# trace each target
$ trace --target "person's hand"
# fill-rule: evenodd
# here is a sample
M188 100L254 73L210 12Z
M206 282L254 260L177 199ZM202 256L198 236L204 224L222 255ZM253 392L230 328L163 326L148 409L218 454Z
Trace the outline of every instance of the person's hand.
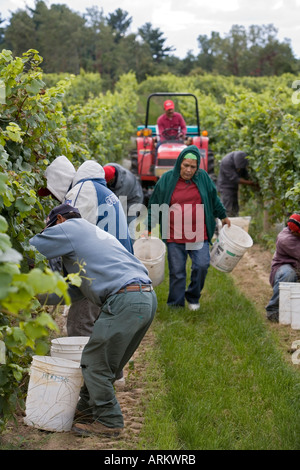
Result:
M250 180L249 180L242 178L240 178L239 183L239 184L243 184L251 186L255 189L260 189L259 185L260 184L254 181Z
M222 223L222 227L223 226L227 224L229 228L231 226L231 222L229 218L227 217L221 220Z

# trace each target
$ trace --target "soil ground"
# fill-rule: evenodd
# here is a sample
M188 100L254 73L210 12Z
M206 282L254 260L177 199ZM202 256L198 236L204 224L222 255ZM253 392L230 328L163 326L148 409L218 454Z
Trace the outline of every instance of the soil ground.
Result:
M18 422L9 424L1 439L1 448L10 448L22 450L131 450L136 449L140 431L143 425L143 397L144 391L143 384L146 378L146 365L143 360L145 351L154 346L154 335L150 329L133 358L135 367L131 370L127 365L124 371L126 381L125 389L116 391L124 416L125 426L123 435L119 440L110 438L88 437L78 437L70 432L62 433L48 432L29 427L24 425L21 413L18 417ZM238 287L257 307L265 319L265 312L264 308L268 301L272 292L269 282L269 276L272 254L255 244L251 249L246 252L241 260L230 275ZM293 341L299 338L300 332L293 330L288 326L270 323L266 320L269 328L280 336L280 344L286 356L287 361L291 361L291 353L290 348Z

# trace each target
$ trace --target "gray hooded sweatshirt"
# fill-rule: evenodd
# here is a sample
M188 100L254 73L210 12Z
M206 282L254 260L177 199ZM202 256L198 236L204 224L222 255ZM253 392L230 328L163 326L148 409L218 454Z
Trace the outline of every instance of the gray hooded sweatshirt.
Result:
M147 268L132 254L113 236L85 220L81 219L69 219L62 223L46 229L41 233L30 239L30 243L41 253L48 258L62 257L63 265L68 273L76 273L80 270L78 263L84 264L85 272L80 288L71 285L69 290L72 302L80 300L85 297L95 304L101 307L109 295L113 295L126 285L133 283L151 284ZM57 304L61 300L53 293L49 298L47 304Z
M115 167L116 171L116 181L112 184L106 184L122 202L121 196L126 196L127 200L127 213L130 207L134 204L142 204L144 199L142 186L135 175L130 171L120 165L116 163L110 163L104 166L111 166ZM123 206L125 212L125 206Z

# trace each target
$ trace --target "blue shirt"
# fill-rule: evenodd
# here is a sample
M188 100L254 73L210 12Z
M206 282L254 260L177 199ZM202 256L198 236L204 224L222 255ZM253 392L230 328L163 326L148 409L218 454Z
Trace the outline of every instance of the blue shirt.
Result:
M41 253L49 259L61 256L63 264L68 274L79 272L79 264L84 265L85 273L80 288L70 285L70 294L72 301L80 300L84 296L100 307L109 295L113 295L126 285L135 282L146 284L151 283L147 270L143 264L131 253L112 235L83 219L79 219L70 219L60 224L48 228L43 232L30 239L30 243Z

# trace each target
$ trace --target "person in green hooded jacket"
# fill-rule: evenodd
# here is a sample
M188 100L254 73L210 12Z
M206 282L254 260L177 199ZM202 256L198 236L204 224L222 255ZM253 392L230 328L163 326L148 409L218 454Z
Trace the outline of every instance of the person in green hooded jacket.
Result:
M215 185L205 170L200 169L200 153L198 148L193 145L185 148L177 158L174 168L163 174L156 184L148 205L148 230L149 234L159 224L161 237L167 246L169 273L169 292L167 304L171 306L184 306L186 299L190 310L198 310L200 306L199 302L210 262L209 246L215 230L216 218L221 219L223 225L228 224L230 227L230 221L227 217L225 208L217 194ZM190 284L186 290L186 266L188 255L192 261Z

